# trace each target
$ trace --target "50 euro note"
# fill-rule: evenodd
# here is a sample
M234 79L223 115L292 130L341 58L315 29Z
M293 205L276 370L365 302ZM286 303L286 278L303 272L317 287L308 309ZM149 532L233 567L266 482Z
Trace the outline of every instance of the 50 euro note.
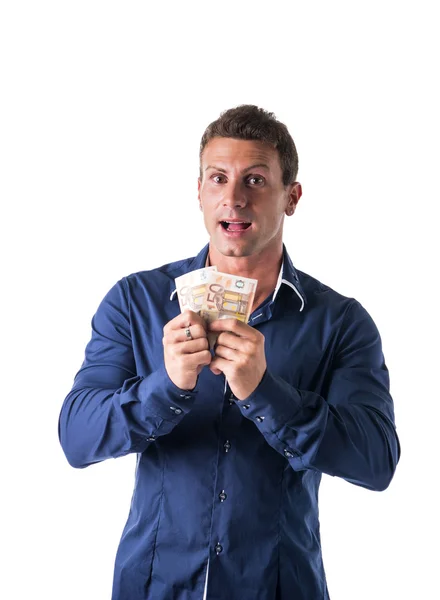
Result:
M215 271L209 274L203 305L200 313L204 320L208 323L218 319L234 318L246 323L248 321L252 308L258 281L257 280ZM217 340L218 334L209 332L208 337L210 348L213 349Z
M216 266L196 270L175 278L176 287L181 313L187 308L200 314L207 324L218 319L234 318L247 323L252 309L257 284L257 280L219 272ZM219 334L214 333L208 333L208 339L211 350L213 349Z
M217 270L216 265L195 270L178 277L175 280L176 288L181 312L187 309L198 313L202 310L210 273Z

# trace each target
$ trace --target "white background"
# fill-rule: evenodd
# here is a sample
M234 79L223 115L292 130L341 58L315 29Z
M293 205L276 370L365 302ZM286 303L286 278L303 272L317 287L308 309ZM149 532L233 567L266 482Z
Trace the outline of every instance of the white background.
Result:
M0 9L2 305L3 323L0 441L2 466L1 541L3 552L0 597L6 599L109 600L114 558L131 499L135 457L107 461L80 471L69 467L56 437L59 410L81 364L93 314L108 289L124 275L195 255L208 240L197 204L198 147L203 130L223 109L249 102L273 111L289 128L297 144L304 193L294 216L286 223L285 242L296 267L365 305L381 332L403 455L389 490L377 494L325 476L320 495L323 553L332 600L438 598L438 427L438 276L435 213L439 202L438 35L433 2L258 2L178 3L54 1L4 1Z

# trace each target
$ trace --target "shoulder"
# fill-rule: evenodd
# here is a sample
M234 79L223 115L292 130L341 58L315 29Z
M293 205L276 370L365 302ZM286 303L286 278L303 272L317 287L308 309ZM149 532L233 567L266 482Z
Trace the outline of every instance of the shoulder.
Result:
M337 291L329 285L308 274L298 270L297 271L300 283L306 295L308 309L313 315L319 313L326 316L327 320L330 316L332 320L344 329L354 327L355 329L364 328L376 335L378 334L376 325L371 315L362 303L357 299L351 296L343 294Z
M297 269L296 272L299 278L299 282L306 297L307 303L309 309L316 308L341 308L348 309L356 301L353 297L340 293L329 285L321 281L307 273Z

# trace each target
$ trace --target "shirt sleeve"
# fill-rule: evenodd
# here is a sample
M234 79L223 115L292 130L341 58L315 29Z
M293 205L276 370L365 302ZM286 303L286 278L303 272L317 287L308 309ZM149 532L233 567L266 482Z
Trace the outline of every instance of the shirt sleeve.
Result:
M244 416L254 421L269 444L286 458L294 470L313 469L333 476L337 476L357 485L379 491L387 488L394 474L400 455L400 446L395 427L393 401L389 392L389 373L384 361L380 336L376 326L369 314L359 302L353 300L345 316L323 396L311 391L297 389L267 370L258 387L246 400L236 402Z
M67 459L72 466L82 468L111 457L115 458L134 452L142 452L160 436L167 434L180 422L191 408L197 392L181 390L170 380L164 365L147 376L137 376L130 329L129 308L125 279L121 279L105 296L92 320L92 336L86 348L84 361L74 380L73 387L65 399L59 417L59 439Z

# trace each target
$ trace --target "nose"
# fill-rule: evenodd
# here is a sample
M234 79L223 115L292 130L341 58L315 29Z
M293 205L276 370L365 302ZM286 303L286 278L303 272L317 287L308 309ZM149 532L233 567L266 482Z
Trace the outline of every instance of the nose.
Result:
M225 188L225 192L223 200L223 205L229 207L242 207L246 206L247 202L246 194L240 182L230 182L230 185Z

